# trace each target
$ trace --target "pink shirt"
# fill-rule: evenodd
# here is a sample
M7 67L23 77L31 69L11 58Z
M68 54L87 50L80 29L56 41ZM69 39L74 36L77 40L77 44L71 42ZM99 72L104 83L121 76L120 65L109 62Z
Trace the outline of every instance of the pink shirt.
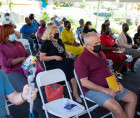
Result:
M42 27L38 29L37 34L38 36L39 33L42 34L44 33L47 28L48 27L42 28ZM42 44L44 41L40 39L39 40Z
M76 73L79 79L81 79L87 77L88 77L88 81L89 80L96 84L104 87L108 87L108 85L106 81L106 78L112 75L108 65L108 62L105 55L101 52L99 53L99 57L96 56L90 52L85 48L84 52L79 56L78 57L74 64L75 70ZM82 87L83 93L88 92L89 89L88 89L84 87Z
M28 57L29 55L21 43L17 41L15 41L13 42L14 46L15 47L10 46L9 43L6 42L0 43L0 65L2 66L2 70L6 73L10 73L15 72L23 74L23 69L21 68L22 62L17 64L17 65L12 66L12 63L13 59L20 57Z

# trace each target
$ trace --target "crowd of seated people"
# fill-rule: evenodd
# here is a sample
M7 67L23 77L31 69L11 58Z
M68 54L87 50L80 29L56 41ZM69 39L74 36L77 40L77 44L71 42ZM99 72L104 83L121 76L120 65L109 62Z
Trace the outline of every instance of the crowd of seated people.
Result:
M31 50L34 52L36 52L37 49L37 52L39 47L38 45L35 33L36 31L34 27L34 26L31 25L31 21L28 16L27 18L26 16L25 20L26 24L22 26L21 30L20 28L20 33L22 34L22 38L25 39L27 39L29 41ZM36 45L36 50L34 49L34 41Z
M124 23L122 26L122 31L119 35L117 39L118 43L118 44L122 49L124 54L128 55L132 55L133 59L130 63L130 70L131 68L132 72L135 72L135 70L134 66L136 62L140 57L140 51L137 49L140 48L136 45L133 45L132 40L128 33L127 33L129 29L129 27L127 23Z
M73 93L73 94L76 99L76 100L81 102L81 100L78 94L77 89L77 85L76 80L74 76L74 61L75 60L71 59L71 55L70 54L66 52L64 44L60 38L59 37L59 31L57 27L58 26L52 25L50 26L48 26L44 34L43 35L42 39L45 40L42 45L41 47L40 56L40 61L45 61L46 69L47 70L49 70L59 68L63 70L66 75L67 80L71 82L72 83ZM65 57L68 56L68 58Z
M21 66L23 62L29 55L21 43L15 40L16 38L14 29L13 25L7 24L3 26L2 27L0 31L0 64L2 67L2 69L5 73L8 78L9 81L13 87L17 92L22 92L25 85L28 84L26 76L25 76L22 68L21 67ZM42 106L41 100L38 98L37 98L34 103L34 108L38 113L41 116L43 116L43 112L44 112L41 106ZM12 92L8 94L10 94L15 91L12 91Z
M125 54L121 53L117 53L117 51L121 50L120 49L115 42L114 38L110 34L109 26L104 24L103 23L102 28L103 33L100 37L101 43L101 49L104 53L107 59L109 59L113 61L114 68L114 72L115 72L117 77L119 78L117 79L122 79L122 75L121 72L125 62L126 58L127 58ZM113 52L114 51L116 52Z
M105 22L101 25L104 26L102 25L107 25L109 28L109 32L112 37L113 37L116 41L117 37L114 33L116 32L112 32L111 28L110 27L110 21L109 20L105 20ZM101 27L101 29L101 36L103 32L102 29Z
M83 92L84 92L85 96L91 99L101 106L107 109L112 112L115 118L133 118L135 113L137 101L137 96L132 92L126 89L119 82L119 90L120 91L116 92L108 87L107 83L105 78L106 78L115 74L117 79L123 79L121 72L128 55L132 55L133 59L129 64L129 68L134 72L135 72L134 66L136 62L140 57L140 52L138 49L140 42L140 26L138 26L137 32L134 37L134 41L135 45L133 45L132 40L128 33L129 27L127 23L122 25L122 32L116 38L110 27L110 21L106 20L102 25L102 34L100 37L97 32L93 27L91 21L87 21L84 25L84 19L80 19L79 22L80 25L77 29L78 36L81 34L83 47L76 39L71 29L71 22L65 18L61 19L56 15L50 19L50 23L46 24L45 20L42 20L38 23L36 19L34 18L34 14L30 14L30 16L25 18L26 25L25 23L20 30L23 39L27 39L30 44L31 50L36 53L34 46L34 41L38 38L41 45L40 53L39 57L40 61L45 63L46 70L50 70L58 68L64 71L67 79L72 85L73 95L76 101L81 103L82 101L78 94L77 83L74 74L74 68L80 80ZM29 55L21 43L15 40L17 37L15 34L15 23L7 23L2 25L0 29L0 64L2 67L0 73L5 79L0 81L6 81L6 84L1 86L9 86L9 90L6 89L6 93L3 93L3 96L7 96L10 101L14 104L21 104L28 99L27 91L26 89L27 79L23 72L21 66L24 61ZM44 118L44 113L41 102L39 96L36 97L37 90L35 90L34 95L35 101L34 108L42 118ZM111 59L113 62L114 73L109 68L107 59ZM123 110L117 101L124 101L126 104ZM9 22L9 18L10 14L5 14L5 22ZM17 102L18 103L14 103L13 100L17 98L12 95L19 96ZM76 55L76 60L71 58L71 54ZM38 49L38 45L36 42L36 49ZM122 53L118 53L119 50ZM0 108L0 113L2 111ZM115 42L116 39L117 45Z

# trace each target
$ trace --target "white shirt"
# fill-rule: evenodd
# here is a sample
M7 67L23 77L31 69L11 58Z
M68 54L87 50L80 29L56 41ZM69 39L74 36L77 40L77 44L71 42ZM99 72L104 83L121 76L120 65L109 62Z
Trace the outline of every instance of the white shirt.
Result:
M15 26L16 26L13 20L9 19L9 20L4 19L6 20L3 20L1 24L2 26L6 24L11 24Z

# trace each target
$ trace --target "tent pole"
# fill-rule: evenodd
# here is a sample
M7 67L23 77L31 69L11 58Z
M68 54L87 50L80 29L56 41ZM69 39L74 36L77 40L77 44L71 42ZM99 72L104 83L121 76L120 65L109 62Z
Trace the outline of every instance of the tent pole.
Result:
M98 30L97 29L98 18L99 10L100 0L98 0L98 6L97 11L96 24L96 28L94 29Z

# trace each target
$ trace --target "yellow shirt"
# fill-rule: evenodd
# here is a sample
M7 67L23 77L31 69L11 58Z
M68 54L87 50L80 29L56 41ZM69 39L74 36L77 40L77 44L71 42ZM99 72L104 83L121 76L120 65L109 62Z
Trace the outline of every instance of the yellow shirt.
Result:
M66 42L67 41L71 43L74 43L75 39L74 35L73 34L72 30L69 30L69 31L65 29L61 32L61 38L63 42Z

